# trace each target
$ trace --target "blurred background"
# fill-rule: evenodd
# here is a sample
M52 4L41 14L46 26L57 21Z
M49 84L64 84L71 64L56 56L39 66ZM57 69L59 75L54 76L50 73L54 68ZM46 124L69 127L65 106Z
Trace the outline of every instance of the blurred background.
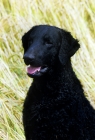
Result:
M22 114L23 102L27 92L29 85L30 87L31 80L26 74L25 65L23 61L23 50L21 40L23 34L29 30L32 26L40 24L47 24L54 25L67 30L76 38L78 39L81 46L79 50L72 58L72 62L73 68L76 74L80 80L83 86L85 95L88 99L93 107L95 108L95 0L51 0L26 0L28 1L20 0L0 0L0 140L24 140L23 128L22 123Z

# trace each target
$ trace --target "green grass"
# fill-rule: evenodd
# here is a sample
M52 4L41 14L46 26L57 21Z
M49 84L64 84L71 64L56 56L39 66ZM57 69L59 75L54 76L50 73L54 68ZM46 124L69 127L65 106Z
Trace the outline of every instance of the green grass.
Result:
M30 29L33 25L42 24L48 24L57 26L61 28L65 28L67 30L71 32L74 37L79 39L81 46L80 50L74 55L72 59L72 63L73 67L83 86L86 96L95 109L95 0L83 0L85 1L75 0L50 0L46 1L42 0L38 1L39 0L29 0L25 1L21 0L0 0L0 140L24 140L23 128L22 123L22 112L23 102L27 91L30 84L31 80L26 74L25 66L22 59L23 55L23 50L21 42L21 38L24 33Z

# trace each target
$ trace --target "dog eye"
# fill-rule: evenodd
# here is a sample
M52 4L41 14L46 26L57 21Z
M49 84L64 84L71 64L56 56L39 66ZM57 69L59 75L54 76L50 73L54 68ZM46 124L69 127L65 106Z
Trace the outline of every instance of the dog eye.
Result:
M47 39L45 39L45 44L48 45L52 45L53 44L51 40Z
M33 42L34 41L30 40L28 42L28 46L30 46Z

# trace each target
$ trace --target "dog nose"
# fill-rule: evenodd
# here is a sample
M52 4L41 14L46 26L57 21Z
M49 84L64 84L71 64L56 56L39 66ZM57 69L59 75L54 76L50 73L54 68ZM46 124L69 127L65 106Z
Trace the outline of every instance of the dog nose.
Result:
M25 54L24 54L23 58L26 64L29 63L35 62L34 61L34 56L32 55L28 55L27 53Z

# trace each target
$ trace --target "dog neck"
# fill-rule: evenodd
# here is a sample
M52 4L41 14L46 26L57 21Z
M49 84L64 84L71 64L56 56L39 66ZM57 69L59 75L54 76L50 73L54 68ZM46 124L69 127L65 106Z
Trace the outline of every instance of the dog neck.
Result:
M69 86L72 86L73 82L73 80L75 77L75 75L72 68L71 62L70 61L65 65L64 66L60 64L61 63L56 64L55 68L49 70L49 72L43 76L38 78L34 78L33 83L38 90L41 89L39 90L43 89L41 90L45 89L54 90L55 88L60 89L62 85L64 88L64 84L68 83L69 81ZM59 80L60 84L61 83L60 85L57 84ZM71 80L72 78L72 82Z

